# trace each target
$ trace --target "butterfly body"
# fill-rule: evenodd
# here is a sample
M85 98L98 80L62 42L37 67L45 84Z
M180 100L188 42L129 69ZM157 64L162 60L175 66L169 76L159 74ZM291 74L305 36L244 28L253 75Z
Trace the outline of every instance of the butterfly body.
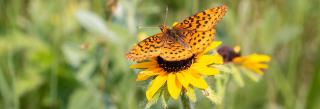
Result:
M159 56L164 59L168 61L177 61L186 59L194 55L203 51L214 39L215 35L215 31L214 27L217 23L224 15L226 11L226 6L223 5L216 8L209 9L198 13L194 15L187 18L181 22L173 26L173 28L171 29L164 25L160 25L161 33L151 36L141 41L130 50L127 54L127 58L136 61L142 61L147 59L154 58Z
M186 49L189 50L191 49L189 45L182 39L187 36L184 36L186 35L181 34L181 31L173 29L169 29L168 27L164 25L160 25L160 29L162 32L165 40L163 41L172 41L176 43L178 43Z

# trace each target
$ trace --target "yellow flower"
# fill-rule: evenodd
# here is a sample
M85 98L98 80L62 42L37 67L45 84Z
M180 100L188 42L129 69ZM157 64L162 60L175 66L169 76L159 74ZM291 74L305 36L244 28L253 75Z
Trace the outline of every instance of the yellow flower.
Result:
M240 64L248 69L253 71L259 74L263 74L263 71L261 70L264 70L268 68L268 65L266 63L270 61L271 59L272 58L267 55L257 54L251 54L247 56L242 56L234 58L232 61L232 62L236 64Z
M177 99L182 91L186 91L186 95L191 95L189 98L192 96L194 92L192 87L195 87L204 90L208 88L208 86L203 76L217 75L219 71L212 67L208 67L208 65L215 64L223 64L223 58L219 54L215 54L211 55L205 53L221 44L221 42L215 42L211 43L209 47L203 52L199 54L193 56L188 59L184 60L176 61L167 61L159 57L152 59L149 61L135 64L131 66L131 68L142 69L146 69L140 72L139 72L136 80L139 81L147 80L151 77L155 77L151 84L146 92L146 96L148 100L151 100L155 93L162 87L166 86L169 93L172 98Z
M271 57L267 55L259 54L252 54L245 56L241 56L240 51L240 47L238 46L236 46L233 48L227 46L223 46L218 49L218 53L223 57L225 63L232 62L232 63L241 65L246 68L253 71L258 74L263 74L263 70L267 69L268 67L267 63L271 60Z

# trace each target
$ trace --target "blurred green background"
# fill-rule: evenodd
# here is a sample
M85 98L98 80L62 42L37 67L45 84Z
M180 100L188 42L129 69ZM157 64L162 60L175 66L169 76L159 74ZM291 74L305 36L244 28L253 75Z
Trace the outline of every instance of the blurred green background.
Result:
M272 56L270 67L260 81L256 82L246 79L244 87L239 87L232 81L228 82L223 103L218 106L213 104L199 93L198 100L194 105L197 109L219 108L224 109L258 109L262 108L279 109L320 109L320 103L320 12L320 0L165 0L161 1L157 0L0 0L0 109L137 109L144 108L146 102L145 91L149 82L135 82L136 71L127 68L133 62L126 60L124 53L139 39L138 34L142 32L151 35L161 31L156 28L140 28L138 27L157 26L164 23L165 11L167 6L169 10L166 24L171 25L174 21L179 21L199 11L225 4L229 7L227 14L217 26L217 39L230 46L241 45L244 54L255 53L262 53ZM181 108L181 102L170 100L169 108ZM151 108L162 108L160 102Z

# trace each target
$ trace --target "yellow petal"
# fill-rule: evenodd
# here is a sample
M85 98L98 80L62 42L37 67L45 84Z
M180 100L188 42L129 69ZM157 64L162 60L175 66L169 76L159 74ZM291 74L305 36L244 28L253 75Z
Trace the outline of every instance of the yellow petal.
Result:
M134 69L132 68L139 69L148 68L157 66L157 63L156 63L152 61L150 62L143 62L131 65L130 68L131 68Z
M179 23L177 22L175 22L171 25L174 26Z
M204 55L199 58L198 63L204 64L205 65L209 65L214 63L215 64L223 64L223 60L222 56L218 55L220 54L217 54L213 55Z
M211 50L219 46L222 42L220 41L215 41L213 42L207 47L203 53L206 53Z
M196 97L193 89L194 88L189 87L185 88L186 90L186 94L190 100L190 101L195 102L196 101Z
M147 70L139 72L137 76L136 81L142 81L148 79L148 78L156 75L162 74L164 73L160 71L158 72L157 72L153 70Z
M260 69L267 69L269 67L267 66L269 65L260 63L256 63L252 65L254 65L254 66Z
M205 89L209 87L208 86L206 82L199 74L191 72L184 72L183 74L186 78L186 80L187 78L189 82L190 80L190 84L196 87L201 89Z
M259 74L263 74L264 73L260 70L265 69L269 67L265 64L255 63L244 63L243 66L248 69L254 72Z
M186 88L189 86L189 81L181 74L183 73L176 73L177 78L182 85L183 86Z
M256 54L252 54L248 56L247 56L251 61L256 62L269 62L271 59L272 58L267 55Z
M237 57L233 59L232 62L238 64L240 64L247 58L243 57Z
M168 73L168 78L167 85L168 91L172 98L177 99L179 97L182 87L180 83L176 78L176 74L172 73L170 73L169 75Z
M186 71L181 73L185 78L185 79L191 83L193 82L193 80L192 76L190 72L190 70L188 70Z
M193 67L200 67L205 66L207 65L197 62L195 63L194 63L190 66Z
M264 63L267 62L269 62L271 59L272 58L266 55L254 54L253 54L246 56L238 57L234 59L233 58L233 63L240 64L248 69L253 71L254 72L258 74L263 74L262 69L267 69L268 67L268 65Z
M191 69L196 71L201 74L211 76L211 75L215 75L220 73L220 71L214 68L208 67L198 67L196 68L192 67Z
M167 79L167 75L160 75L158 76L154 79L146 92L146 96L148 100L152 100L151 99L153 96L158 90L160 88L164 85Z
M261 69L253 67L249 68L251 67L248 68L256 73L261 75L264 74L261 70Z

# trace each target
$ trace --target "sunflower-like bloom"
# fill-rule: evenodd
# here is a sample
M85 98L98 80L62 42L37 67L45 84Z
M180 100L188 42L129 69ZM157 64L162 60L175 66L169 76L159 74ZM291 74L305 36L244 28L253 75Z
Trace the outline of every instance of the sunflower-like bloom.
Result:
M152 98L159 89L166 86L169 93L172 98L177 99L183 90L184 91L193 93L193 87L195 87L204 90L208 88L208 86L203 76L209 76L219 74L219 70L215 68L208 66L214 64L223 64L223 59L218 53L210 55L211 54L205 54L209 51L217 47L222 42L215 42L211 43L209 47L201 53L194 55L188 59L177 61L167 61L159 57L152 59L149 61L135 64L131 66L131 68L144 69L143 71L139 72L136 80L139 81L147 80L151 77L155 77L146 92L146 96L148 100L151 100Z
M232 60L232 62L236 64L240 64L248 69L253 71L258 74L264 74L263 71L264 70L268 68L268 65L266 63L270 61L271 59L272 58L267 55L259 54L249 54L251 55L237 57Z
M231 62L235 64L241 65L246 68L258 74L264 74L263 71L264 69L265 71L268 67L267 63L271 60L271 57L267 55L261 54L256 54L256 53L244 56L241 56L240 52L240 48L241 47L237 46L232 49L232 48L227 46L223 46L218 49L218 53L223 56L225 64L226 63Z

